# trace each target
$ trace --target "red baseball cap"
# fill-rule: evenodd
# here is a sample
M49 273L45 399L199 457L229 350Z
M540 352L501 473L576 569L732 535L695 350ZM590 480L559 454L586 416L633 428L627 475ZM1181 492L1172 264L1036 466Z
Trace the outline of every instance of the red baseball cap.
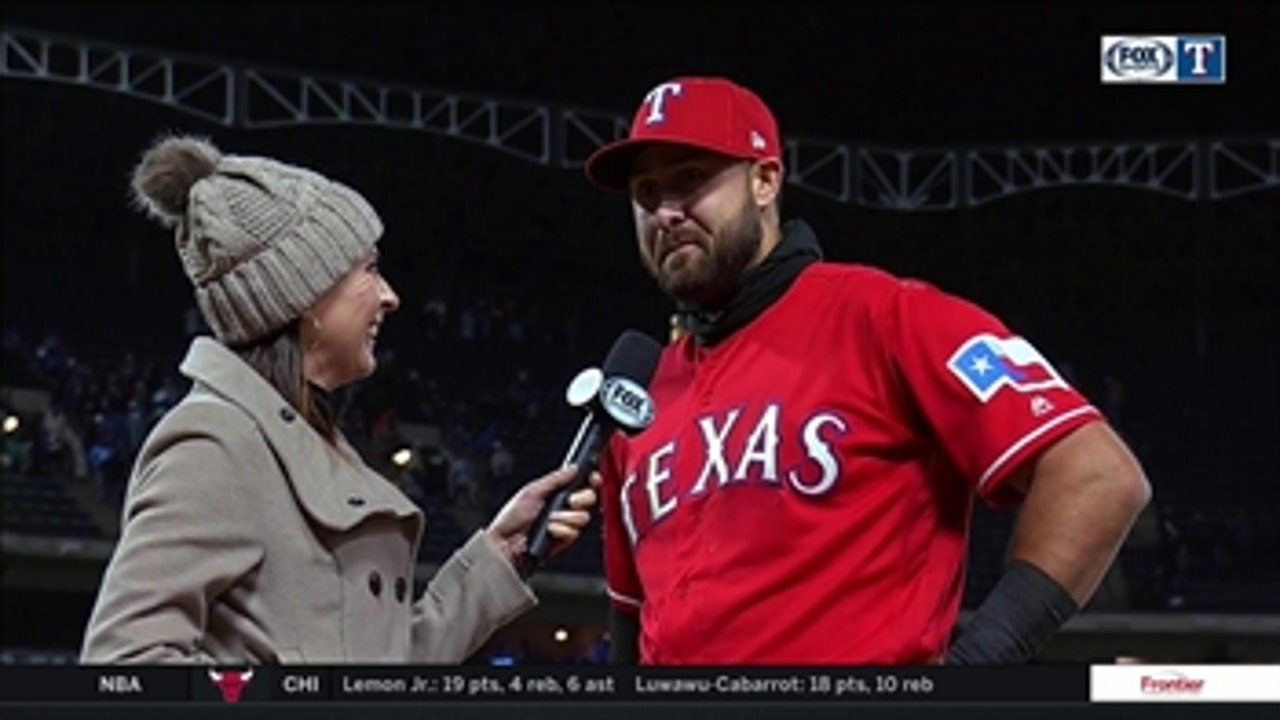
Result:
M616 192L626 192L632 164L641 150L655 143L673 143L701 148L744 160L780 159L782 151L776 120L766 104L753 92L727 79L714 77L680 77L661 83L647 93L633 119L628 138L601 147L588 158L585 169L588 179L601 188Z

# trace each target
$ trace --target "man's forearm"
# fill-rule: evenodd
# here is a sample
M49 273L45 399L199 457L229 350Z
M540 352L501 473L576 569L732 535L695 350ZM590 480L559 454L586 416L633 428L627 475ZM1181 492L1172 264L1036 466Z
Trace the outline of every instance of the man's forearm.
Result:
M1009 566L947 654L949 664L978 665L1022 663L1032 659L1059 628L1089 600L1115 556L1136 517L1149 498L1149 488L1136 461L1110 429L1100 423L1084 427L1055 444L1010 482L1027 494L1014 534Z
M1011 559L1025 561L1037 567L1067 590L1078 605L1085 606L1114 560L1137 516L1149 500L1150 488L1137 462L1110 428L1100 422L1080 429L1048 450L1032 470L1027 495L1015 529L1010 553Z

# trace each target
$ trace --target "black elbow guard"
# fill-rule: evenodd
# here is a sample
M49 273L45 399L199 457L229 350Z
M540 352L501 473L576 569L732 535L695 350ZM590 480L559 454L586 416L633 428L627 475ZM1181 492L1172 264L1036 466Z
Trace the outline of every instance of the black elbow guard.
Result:
M1024 561L1014 561L976 612L947 654L946 665L983 665L1022 664L1032 659L1056 631L1080 609L1069 593L1056 581L1037 567Z

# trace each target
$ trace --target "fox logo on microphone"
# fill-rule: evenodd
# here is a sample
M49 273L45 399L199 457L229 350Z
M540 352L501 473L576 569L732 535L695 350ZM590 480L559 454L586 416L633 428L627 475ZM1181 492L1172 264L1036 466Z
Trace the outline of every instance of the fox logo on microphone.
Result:
M252 679L255 671L251 669L243 671L221 671L211 668L208 672L210 680L220 691L225 702L230 703L235 703L239 701L242 693Z
M645 388L625 377L612 377L604 380L600 393L600 401L606 411L620 427L632 432L645 429L653 422L656 413L653 402Z

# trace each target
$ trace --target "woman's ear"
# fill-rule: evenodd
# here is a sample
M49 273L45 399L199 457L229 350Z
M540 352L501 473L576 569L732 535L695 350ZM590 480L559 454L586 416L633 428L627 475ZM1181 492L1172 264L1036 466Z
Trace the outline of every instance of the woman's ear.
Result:
M298 331L299 333L299 345L306 351L313 351L319 346L322 328L322 325L319 319L312 311L309 310L304 313L300 319Z

